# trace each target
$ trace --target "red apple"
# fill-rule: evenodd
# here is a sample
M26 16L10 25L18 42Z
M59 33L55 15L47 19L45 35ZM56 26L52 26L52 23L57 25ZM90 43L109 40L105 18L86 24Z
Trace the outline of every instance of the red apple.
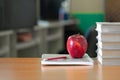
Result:
M67 50L69 54L72 58L82 58L86 51L88 46L86 38L82 35L78 34L74 34L74 35L69 36L67 40Z

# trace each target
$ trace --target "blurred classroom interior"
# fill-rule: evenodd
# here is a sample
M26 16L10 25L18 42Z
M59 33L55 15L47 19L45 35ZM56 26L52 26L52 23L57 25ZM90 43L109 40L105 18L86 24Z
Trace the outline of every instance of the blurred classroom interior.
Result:
M90 57L96 57L97 55L95 49L96 51L96 42L97 42L96 38L97 32L95 31L96 23L97 22L120 22L120 14L119 16L120 10L120 0L70 0L0 0L0 57L41 57L42 54L46 53L51 54L49 53L60 54L68 54L67 50L66 49L66 44L67 38L71 35L76 34L80 34L85 36L88 42L88 48L87 53L88 53Z

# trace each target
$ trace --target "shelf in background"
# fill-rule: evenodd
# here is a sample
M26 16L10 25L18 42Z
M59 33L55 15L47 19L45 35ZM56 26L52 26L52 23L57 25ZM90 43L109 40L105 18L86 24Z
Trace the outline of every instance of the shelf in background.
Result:
M19 50L20 50L28 48L33 46L37 44L39 44L40 41L37 39L33 39L33 40L26 42L21 42L17 43L16 47L18 51Z
M7 46L5 47L0 48L0 55L4 55L5 52L6 54L9 53L9 47Z
M47 39L45 40L50 41L60 39L62 35L60 34L53 34L55 35L47 36Z
M3 36L13 34L13 31L9 30L10 31L0 31L0 36Z
M63 27L67 25L75 24L75 20L70 19L70 20L56 21L38 21L38 24L35 28L35 30L45 28L51 28L56 27L63 26ZM78 22L77 19L76 22Z

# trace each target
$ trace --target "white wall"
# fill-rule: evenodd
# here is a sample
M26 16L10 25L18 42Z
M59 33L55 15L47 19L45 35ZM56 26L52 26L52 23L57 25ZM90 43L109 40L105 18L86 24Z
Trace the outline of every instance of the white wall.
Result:
M88 13L98 12L99 13L104 12L104 0L71 0L71 13L82 13L80 12L85 13L87 12Z

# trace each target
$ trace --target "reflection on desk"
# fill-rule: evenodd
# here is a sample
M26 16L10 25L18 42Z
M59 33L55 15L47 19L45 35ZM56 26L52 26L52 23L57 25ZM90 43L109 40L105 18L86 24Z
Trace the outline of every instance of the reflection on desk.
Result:
M42 66L40 62L41 62L41 59L39 58L0 58L0 80L120 80L120 66L103 66L99 64L96 63L94 66Z
M41 72L40 63L40 59L38 58L0 58L0 80L41 80Z
M120 78L119 76L120 72L120 66L103 66L99 64L95 61L96 62L94 66L41 66L42 76L42 80L119 80Z

